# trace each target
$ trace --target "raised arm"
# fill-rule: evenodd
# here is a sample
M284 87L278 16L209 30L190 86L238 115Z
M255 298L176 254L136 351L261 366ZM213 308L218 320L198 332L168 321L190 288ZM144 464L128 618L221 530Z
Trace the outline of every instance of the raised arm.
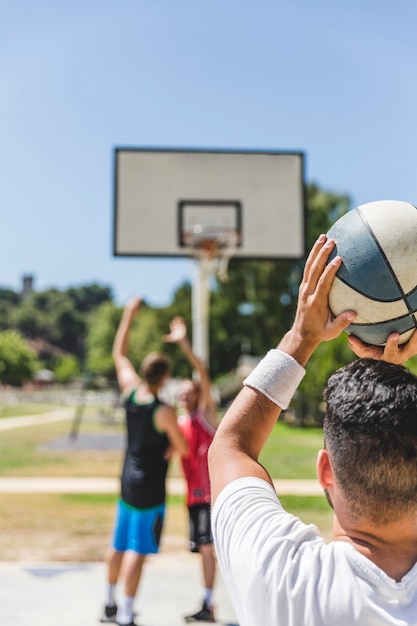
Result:
M211 381L206 367L202 360L195 354L189 341L187 335L187 330L185 322L181 316L176 316L170 323L170 333L162 338L167 342L178 343L191 366L198 375L201 390L200 397L199 407L203 412L206 418L212 426L217 427L216 412L217 405L212 393L211 385Z
M300 289L294 324L277 346L278 350L271 350L245 381L245 386L234 401L220 424L209 451L209 465L213 503L219 493L228 483L237 478L247 476L257 476L273 484L267 472L258 462L259 455L269 436L283 408L287 406L304 373L304 366L316 348L321 342L335 338L352 322L356 315L353 311L347 311L334 318L328 306L328 295L332 281L342 261L339 256L326 265L330 253L335 243L322 234L315 244L307 260Z
M132 323L140 308L142 302L141 298L134 298L124 308L119 326L117 330L113 344L112 355L115 366L117 379L121 392L124 393L132 389L140 383L141 379L127 356L129 336Z

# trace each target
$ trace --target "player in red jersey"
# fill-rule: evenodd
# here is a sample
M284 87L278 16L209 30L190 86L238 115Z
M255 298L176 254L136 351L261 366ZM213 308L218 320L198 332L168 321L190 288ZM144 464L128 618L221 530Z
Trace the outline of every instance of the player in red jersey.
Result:
M207 453L217 428L216 413L217 405L212 393L211 383L205 364L195 355L187 338L187 329L183 318L175 317L170 324L170 334L164 336L165 341L178 343L197 376L195 380L185 380L181 382L179 396L179 406L186 412L179 417L179 426L188 444L188 454L181 457L183 470L187 485L187 506L189 511L190 529L190 548L192 552L200 552L205 588L202 607L197 613L185 617L185 622L215 622L212 599L216 567L211 530L210 513L210 483L208 469Z

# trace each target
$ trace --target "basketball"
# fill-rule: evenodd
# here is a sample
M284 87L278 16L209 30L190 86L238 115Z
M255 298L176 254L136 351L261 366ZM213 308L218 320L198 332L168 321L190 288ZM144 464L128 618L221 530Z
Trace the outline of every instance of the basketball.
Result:
M417 208L408 202L400 201L375 201L357 207L340 218L328 231L327 236L334 239L336 243L329 260L338 255L343 259L332 285L329 296L329 306L333 314L337 315L346 310L354 310L357 314L354 322L347 327L346 332L357 337L363 342L374 345L384 345L391 332L399 332L401 344L407 342L417 326Z

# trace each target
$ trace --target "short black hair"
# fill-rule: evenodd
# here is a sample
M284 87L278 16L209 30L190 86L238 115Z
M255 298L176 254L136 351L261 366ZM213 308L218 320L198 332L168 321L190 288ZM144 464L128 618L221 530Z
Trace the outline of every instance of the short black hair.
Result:
M141 374L148 384L153 385L159 385L167 374L170 373L170 360L166 354L159 352L152 352L145 357L141 365Z
M392 521L417 508L417 379L406 367L372 359L358 359L334 373L329 379L325 392L326 412L324 420L324 440L333 468L335 476L350 506L353 515L364 516L380 523Z

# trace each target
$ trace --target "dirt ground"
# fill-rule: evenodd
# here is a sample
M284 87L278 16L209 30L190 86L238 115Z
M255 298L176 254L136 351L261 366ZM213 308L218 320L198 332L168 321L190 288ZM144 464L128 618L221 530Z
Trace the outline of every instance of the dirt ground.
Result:
M117 493L0 493L0 561L41 561L102 562L111 535ZM50 415L33 417L30 427L26 423L28 418L16 417L9 421L1 420L3 427L1 446L3 464L1 475L18 478L39 476L46 477L117 477L120 471L123 446L123 430L118 424L107 427L104 433L102 424L84 422L82 431L75 440L68 438L68 421L49 421ZM162 542L161 551L183 550L188 552L188 516L182 495L177 495L169 500ZM331 512L323 514L314 513L314 519L304 519L308 524L311 520L320 527L326 536L331 525ZM181 475L178 463L174 461L170 469L173 478Z
M107 495L102 496L46 494L0 494L0 561L71 561L82 562L101 561L109 541L112 527L115 504L115 498ZM185 507L179 503L167 507L167 511L162 544L164 550L177 549L182 546L187 550L187 520Z

